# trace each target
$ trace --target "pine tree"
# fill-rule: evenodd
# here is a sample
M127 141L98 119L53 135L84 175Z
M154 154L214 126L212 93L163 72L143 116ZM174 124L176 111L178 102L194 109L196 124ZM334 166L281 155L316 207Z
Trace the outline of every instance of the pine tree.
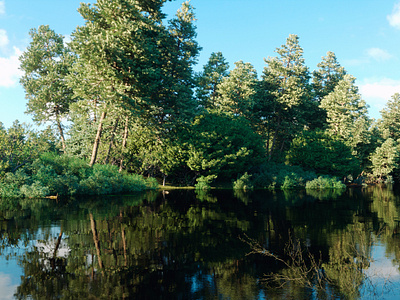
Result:
M345 69L340 64L337 60L335 53L329 51L325 57L322 57L322 61L317 65L318 69L313 72L312 85L316 100L320 103L323 98L333 91L340 80L344 79L344 77L347 73Z
M364 159L364 155L360 149L363 145L368 144L369 137L369 133L368 129L371 124L371 120L367 117L368 110L367 112L368 107L365 101L361 99L361 96L355 83L355 78L350 75L345 75L344 79L340 80L332 92L323 98L320 105L327 113L327 120L326 131L329 135L334 136L344 141L349 146L352 148L354 154L358 156L362 160Z
M382 181L388 178L394 169L398 167L398 160L399 154L394 139L388 138L381 146L377 148L370 158L372 163L372 171L374 176L378 181Z
M203 70L197 77L197 83L196 96L200 104L203 108L207 109L215 107L215 103L217 99L220 95L218 92L217 86L222 82L223 78L227 77L229 73L228 74L229 65L226 61L221 52L213 52L210 57L206 65L204 65Z
M385 108L381 110L381 114L382 118L381 120L380 129L382 132L384 138L391 138L395 141L399 141L400 137L400 93L395 93L387 103Z
M270 57L264 61L268 64L264 69L260 86L256 108L256 112L259 121L263 126L270 158L287 148L288 145L296 133L300 132L309 122L310 114L315 107L311 100L310 74L303 57L303 50L300 46L298 36L291 34L284 45L276 49L278 57Z
M81 4L79 11L86 22L84 26L78 27L72 35L72 41L71 46L79 58L73 69L74 73L69 78L69 83L78 97L93 102L100 118L96 117L97 125L97 133L93 144L93 148L90 165L95 163L102 132L104 119L106 118L109 107L120 107L138 115L150 111L160 111L159 97L155 97L162 81L160 69L161 52L159 43L167 33L162 23L161 5L166 1L160 0L147 1L121 0L99 0L93 6L86 4Z
M345 70L339 63L334 53L329 51L325 57L322 57L322 61L317 65L318 69L313 72L312 87L314 95L314 99L317 103L318 106L315 110L311 119L312 119L311 128L323 128L326 123L326 111L319 106L323 98L333 91L339 81L343 79L346 74Z
M230 72L228 76L223 78L221 82L217 87L217 92L220 96L216 99L215 104L217 110L235 116L241 116L249 118L254 105L254 97L256 93L257 77L256 69L249 63L244 63L242 60L235 63L236 67Z
M158 94L156 94L157 102L160 107L161 116L158 117L160 123L165 123L168 128L176 123L186 122L191 120L194 116L196 105L193 93L195 85L195 77L193 69L201 49L196 40L197 35L196 30L194 9L188 1L183 3L181 7L177 12L174 18L170 20L167 29L168 33L165 37L165 43L161 49L162 53L161 64L159 69L162 74Z

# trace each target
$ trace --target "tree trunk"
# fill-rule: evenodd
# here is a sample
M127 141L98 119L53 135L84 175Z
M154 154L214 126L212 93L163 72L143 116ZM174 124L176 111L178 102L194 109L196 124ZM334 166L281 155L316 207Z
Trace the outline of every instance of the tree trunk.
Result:
M56 121L60 136L61 140L62 146L63 151L65 152L66 147L65 140L62 127L61 123L59 119L59 118L58 114L56 117Z
M102 128L103 122L106 116L106 111L103 111L100 118L97 132L94 144L91 158L90 163L89 165L92 166L95 164L96 160L101 137L102 132Z
M274 133L273 140L272 138L271 152L270 150L268 161L270 161L274 152L275 152L276 144L276 142L277 138L281 123L281 119L279 116Z
M117 118L114 125L110 140L109 147L107 153L107 155L105 159L105 164L108 164L109 160L112 147L113 142L115 137L115 133L119 122L119 118Z
M95 245L97 256L99 267L102 271L103 270L103 266L101 256L100 247L100 243L97 232L96 225L95 221L92 214L90 212L89 216L90 216L91 227L93 236L93 240Z
M130 117L126 116L124 132L123 140L122 145L122 153L125 148L126 148L128 133L128 128L129 118ZM122 156L120 163L119 173L120 172L121 172L123 168L123 158Z

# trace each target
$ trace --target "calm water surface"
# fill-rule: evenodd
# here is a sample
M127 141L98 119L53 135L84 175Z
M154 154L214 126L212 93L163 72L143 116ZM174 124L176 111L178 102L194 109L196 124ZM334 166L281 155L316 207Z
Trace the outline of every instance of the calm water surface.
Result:
M213 191L207 194L197 194L193 191L182 190L117 197L67 199L57 202L53 200L0 200L0 299L242 299L400 299L400 263L400 195L399 190L375 187L366 189L349 189L341 193L328 192L324 193L255 191L250 193L227 191Z

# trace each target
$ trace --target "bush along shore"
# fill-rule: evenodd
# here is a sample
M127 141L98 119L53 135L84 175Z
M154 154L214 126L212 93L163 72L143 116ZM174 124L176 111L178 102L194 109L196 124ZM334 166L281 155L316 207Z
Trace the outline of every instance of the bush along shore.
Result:
M140 175L119 172L118 167L113 165L103 165L97 164L91 167L84 160L66 155L61 155L50 153L44 153L32 163L20 168L14 173L8 172L0 179L0 197L5 198L41 198L58 195L62 196L125 194L158 188L158 184L156 178L146 178Z

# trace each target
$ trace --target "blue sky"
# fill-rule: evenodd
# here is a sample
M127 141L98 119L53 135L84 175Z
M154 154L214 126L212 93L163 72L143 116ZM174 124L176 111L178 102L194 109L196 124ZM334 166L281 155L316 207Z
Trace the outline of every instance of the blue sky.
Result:
M351 0L322 1L318 0L284 0L280 1L260 0L192 0L197 18L198 43L203 47L196 70L200 71L212 52L221 51L231 66L239 60L253 64L260 76L265 65L264 58L276 55L275 49L285 43L289 34L295 34L299 36L307 66L312 72L328 51L333 51L341 64L351 74L356 77L362 98L370 105L369 113L372 118L379 118L379 112L394 93L400 91L400 0ZM0 121L8 128L15 119L32 124L31 116L24 114L26 103L23 90L18 81L20 74L18 57L26 48L29 43L29 30L44 24L67 37L73 32L77 25L83 25L83 21L77 10L80 0L0 0ZM165 4L164 11L171 17L181 5L181 1L172 1Z

